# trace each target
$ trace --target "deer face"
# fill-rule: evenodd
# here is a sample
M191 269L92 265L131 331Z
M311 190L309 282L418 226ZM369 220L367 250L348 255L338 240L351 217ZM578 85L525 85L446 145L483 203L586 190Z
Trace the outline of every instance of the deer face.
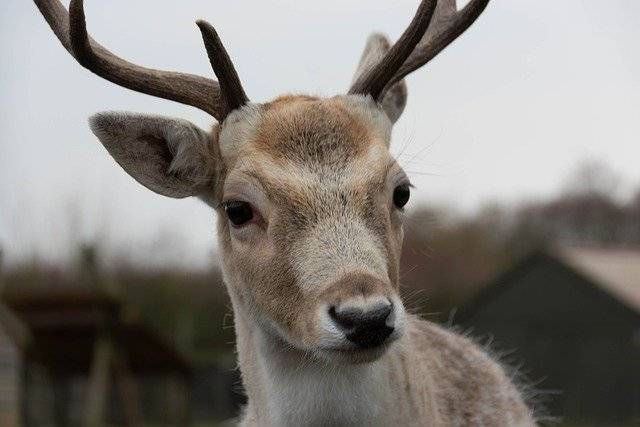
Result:
M326 99L303 97L285 97L264 105L246 107L231 114L222 126L219 136L220 155L226 170L220 195L218 232L225 270L235 303L240 305L271 333L294 346L330 358L362 359L381 354L383 345L402 335L404 310L398 295L398 262L402 241L402 210L408 198L409 180L388 152L391 123L383 111L369 98L351 95Z

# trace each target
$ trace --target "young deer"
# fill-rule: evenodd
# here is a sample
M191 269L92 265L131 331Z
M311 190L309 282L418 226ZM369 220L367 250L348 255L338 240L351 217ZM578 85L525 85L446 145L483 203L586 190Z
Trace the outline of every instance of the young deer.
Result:
M217 81L187 74L142 68L116 56L87 36L82 0L72 0L68 12L58 0L34 0L60 42L82 66L110 81L133 90L194 106L214 116L218 122L209 133L183 120L129 113L103 112L90 118L91 129L120 166L141 184L162 195L176 198L199 197L218 212L218 236L225 282L233 304L239 363L249 402L241 422L243 426L361 425L402 426L451 425L522 426L535 425L530 411L502 368L470 341L405 312L399 296L399 259L403 237L403 208L409 199L410 181L389 152L391 128L404 109L406 99L405 76L430 61L473 23L485 8L489 0L473 0L458 12L455 0L423 0L412 22L393 47L383 35L370 36L349 94L327 98L286 95L266 103L251 103L215 30L205 21L197 21Z

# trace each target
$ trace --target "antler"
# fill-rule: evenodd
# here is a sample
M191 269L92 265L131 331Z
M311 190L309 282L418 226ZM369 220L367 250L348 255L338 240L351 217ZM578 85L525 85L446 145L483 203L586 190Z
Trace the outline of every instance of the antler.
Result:
M351 94L369 94L376 100L380 99L384 89L413 51L422 38L428 28L436 8L436 4L437 0L423 0L410 24L398 40L378 63L355 81L349 92Z
M380 100L389 89L404 77L427 63L443 50L470 27L485 9L490 0L472 0L459 12L455 0L423 0L412 22L400 38L378 65L369 72L361 76L352 86L349 93L369 93L375 100ZM419 33L418 41L414 40ZM401 55L397 52L406 53L406 55Z
M241 87L240 82L231 62L219 39L215 40L203 36L207 53L215 52L216 57L221 59L212 64L221 84L214 80L196 75L152 69L133 64L115 55L88 36L82 0L71 0L68 13L59 0L33 0L55 34L67 51L84 67L103 78L121 86L143 93L193 106L210 114L221 122L231 110L245 104L248 100ZM220 90L225 88L234 87L234 91Z
M247 103L249 100L245 93L233 64L226 51L215 29L207 22L199 19L196 23L200 29L205 45L210 62L215 73L218 78L223 95L228 111L231 111Z

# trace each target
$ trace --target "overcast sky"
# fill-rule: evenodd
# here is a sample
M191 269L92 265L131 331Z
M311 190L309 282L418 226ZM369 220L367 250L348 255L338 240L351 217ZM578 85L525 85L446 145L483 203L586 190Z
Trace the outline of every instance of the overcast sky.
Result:
M408 106L394 130L394 149L418 188L414 203L447 203L469 211L487 200L514 201L553 194L567 174L585 159L604 159L632 185L640 184L640 45L640 2L636 0L493 0L475 26L431 63L410 76ZM32 2L21 0L2 0L0 11L0 241L10 261L34 252L52 261L65 257L70 241L99 239L105 245L144 258L148 252L156 260L176 258L179 263L204 266L213 252L214 214L197 200L172 200L155 194L137 184L116 165L89 130L85 118L100 110L125 110L179 116L208 129L214 120L195 109L122 89L91 74L75 63L55 38ZM260 102L289 91L331 96L346 90L368 33L383 30L395 40L412 17L419 0L187 0L168 2L149 0L85 0L88 24L93 37L121 56L145 66L212 75L194 20L202 17L217 26L252 100Z

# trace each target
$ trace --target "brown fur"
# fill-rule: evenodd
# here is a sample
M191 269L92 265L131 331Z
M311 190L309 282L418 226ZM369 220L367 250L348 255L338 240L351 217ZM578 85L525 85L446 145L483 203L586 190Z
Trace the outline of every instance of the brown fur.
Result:
M370 132L366 125L347 108L340 98L322 99L305 96L287 95L267 104L254 142L255 149L268 153L276 159L282 158L308 164L309 161L328 162L336 162L343 165L361 154L371 139Z

